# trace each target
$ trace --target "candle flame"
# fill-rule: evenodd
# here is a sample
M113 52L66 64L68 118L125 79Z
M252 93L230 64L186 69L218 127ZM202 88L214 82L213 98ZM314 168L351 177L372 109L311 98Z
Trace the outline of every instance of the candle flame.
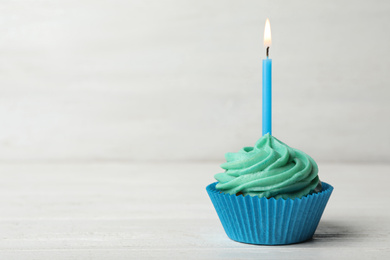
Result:
M264 46L267 47L271 46L272 42L271 37L271 33L270 22L268 18L267 19L265 24L264 37Z

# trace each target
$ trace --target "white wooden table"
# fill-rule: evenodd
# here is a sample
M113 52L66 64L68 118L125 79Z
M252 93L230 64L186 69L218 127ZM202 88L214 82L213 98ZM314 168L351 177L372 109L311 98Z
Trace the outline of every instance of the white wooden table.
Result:
M335 188L313 240L300 244L284 246L258 246L239 243L230 240L225 234L205 190L206 185L214 181L212 175L220 171L218 163L165 163L135 164L118 162L81 164L51 163L42 164L24 163L18 164L0 163L0 259L185 259L347 259L390 259L390 165L340 164L320 164L320 177L334 186Z

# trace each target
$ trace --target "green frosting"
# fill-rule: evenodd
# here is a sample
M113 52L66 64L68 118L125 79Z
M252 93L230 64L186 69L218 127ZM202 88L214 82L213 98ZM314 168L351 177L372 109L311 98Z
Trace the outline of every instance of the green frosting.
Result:
M227 171L215 175L215 178L218 182L216 188L225 193L232 194L238 194L270 198L273 197L276 199L280 198L287 199L301 198L304 196L321 190L321 185L318 175L318 167L315 161L309 156L301 151L290 147L269 134L266 134L258 140L254 147L245 147L236 153L227 153L225 156L227 162L220 166Z

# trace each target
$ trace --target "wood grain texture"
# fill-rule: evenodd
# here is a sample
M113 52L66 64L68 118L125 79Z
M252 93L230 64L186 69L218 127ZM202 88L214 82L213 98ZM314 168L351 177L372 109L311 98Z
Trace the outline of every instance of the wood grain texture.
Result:
M388 188L390 165L348 164L320 164L320 178L332 184L335 188L313 240L300 244L285 246L258 246L242 244L229 240L224 232L205 190L205 186L213 180L212 175L220 171L217 163L145 164L111 163L71 164L4 164L0 165L0 259L7 259L256 259L260 258L273 259L359 259L388 258L390 254L390 206L387 200L390 196Z
M388 1L378 0L367 1L331 0L316 2L309 0L283 1L247 0L243 3L233 0L130 0L126 1L92 0L46 1L19 0L15 1L0 1L0 51L0 160L130 160L172 160L219 160L226 151L236 151L245 145L253 145L261 133L261 60L265 54L262 41L265 18L270 17L273 41L270 53L273 63L273 134L293 147L303 150L318 160L336 162L390 162L390 121L384 116L390 114L390 76L390 33L390 5ZM182 149L183 142L192 149Z

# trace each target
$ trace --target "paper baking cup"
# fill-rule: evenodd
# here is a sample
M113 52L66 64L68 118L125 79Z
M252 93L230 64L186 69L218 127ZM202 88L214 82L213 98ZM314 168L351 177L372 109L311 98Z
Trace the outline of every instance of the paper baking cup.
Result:
M318 225L326 205L333 190L332 186L322 181L322 191L314 194L308 195L300 199L282 199L251 197L252 196L232 195L221 193L215 187L217 182L207 185L206 189L227 235L231 239L240 242L252 244L275 245L289 244L302 242L311 239Z

